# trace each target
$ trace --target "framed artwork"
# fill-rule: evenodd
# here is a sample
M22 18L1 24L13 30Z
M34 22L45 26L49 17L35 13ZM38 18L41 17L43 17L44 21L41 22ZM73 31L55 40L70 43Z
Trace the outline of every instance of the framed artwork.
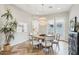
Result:
M76 29L77 17L75 17L71 19L70 22L70 31L76 31Z

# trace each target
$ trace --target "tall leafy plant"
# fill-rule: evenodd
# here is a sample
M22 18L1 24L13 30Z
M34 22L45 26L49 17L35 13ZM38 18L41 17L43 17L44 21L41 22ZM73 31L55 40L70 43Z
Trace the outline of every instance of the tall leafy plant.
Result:
M3 15L0 16L3 17L4 17L6 22L5 23L4 25L0 30L1 33L4 33L5 37L5 40L6 44L5 42L6 45L10 44L11 39L14 39L14 34L16 30L17 26L17 24L16 20L13 19L13 15L11 13L9 9L7 10L6 11Z

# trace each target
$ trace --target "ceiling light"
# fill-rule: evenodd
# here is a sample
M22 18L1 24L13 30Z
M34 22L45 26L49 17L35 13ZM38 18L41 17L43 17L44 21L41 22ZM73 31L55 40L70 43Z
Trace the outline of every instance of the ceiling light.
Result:
M47 24L46 18L44 17L40 17L39 20L39 24L43 26Z
M62 8L57 8L59 10Z
M49 6L49 8L54 8L51 6Z
M40 4L43 6L44 6L44 4Z
M46 18L45 17L41 17L38 19L42 20L46 20Z

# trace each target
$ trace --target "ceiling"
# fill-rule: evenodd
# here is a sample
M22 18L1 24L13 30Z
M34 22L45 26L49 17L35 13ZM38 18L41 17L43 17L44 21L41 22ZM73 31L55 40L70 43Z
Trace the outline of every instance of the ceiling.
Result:
M72 4L16 4L15 6L22 9L23 10L33 15L49 15L50 14L64 12L69 11L70 7L71 9Z

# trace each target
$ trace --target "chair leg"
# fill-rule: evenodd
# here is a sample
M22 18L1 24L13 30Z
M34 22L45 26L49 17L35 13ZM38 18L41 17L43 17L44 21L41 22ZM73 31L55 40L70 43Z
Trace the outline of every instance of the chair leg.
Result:
M58 42L58 50L60 50L60 47Z
M32 46L32 54L34 50L34 46Z
M51 54L52 56L53 52L53 48L51 46L49 49L49 54Z
M53 45L50 47L50 54L54 54Z
M56 46L58 49L57 48L58 52L60 49L59 44L60 43L56 44Z

